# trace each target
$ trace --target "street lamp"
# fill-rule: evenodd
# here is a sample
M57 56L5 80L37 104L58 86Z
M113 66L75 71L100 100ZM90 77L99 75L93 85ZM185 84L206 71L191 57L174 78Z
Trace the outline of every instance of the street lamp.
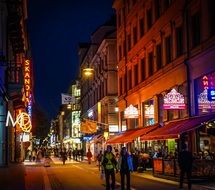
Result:
M92 68L84 68L83 71L84 76L89 77L93 75L93 73L94 69Z

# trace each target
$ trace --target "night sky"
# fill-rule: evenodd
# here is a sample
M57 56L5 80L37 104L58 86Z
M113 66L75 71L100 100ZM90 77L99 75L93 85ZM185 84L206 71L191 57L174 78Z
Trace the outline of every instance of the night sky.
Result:
M28 17L28 30L33 60L34 76L34 94L36 103L46 112L50 119L56 117L61 101L61 93L66 93L71 82L77 77L79 61L78 58L78 42L90 42L90 36L97 28L108 20L114 12L112 8L112 0L29 0Z

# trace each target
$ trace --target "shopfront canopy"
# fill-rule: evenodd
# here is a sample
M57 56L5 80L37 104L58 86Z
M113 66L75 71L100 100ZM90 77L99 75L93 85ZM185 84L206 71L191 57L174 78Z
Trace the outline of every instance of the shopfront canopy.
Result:
M117 136L107 141L107 144L120 144L132 142L135 139L150 132L151 131L156 130L154 129L158 128L159 124L157 124L152 126L147 127L143 127L134 129L128 130Z
M143 136L142 135L140 141L155 140L176 139L180 138L180 135L183 133L191 131L203 125L207 122L214 120L215 120L215 114L209 114L211 115L206 115L202 116L194 117L182 120L171 122Z

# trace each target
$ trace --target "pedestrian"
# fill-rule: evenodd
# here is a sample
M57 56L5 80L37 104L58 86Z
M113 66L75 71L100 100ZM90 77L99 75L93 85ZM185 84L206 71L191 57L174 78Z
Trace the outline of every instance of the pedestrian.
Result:
M187 146L184 142L181 147L183 149L179 152L178 157L178 162L180 170L180 179L179 188L182 189L183 187L183 183L185 172L187 176L188 185L188 189L191 190L191 180L192 168L192 164L193 160L192 153L187 150Z
M67 153L65 147L61 152L61 158L63 162L63 165L65 165L65 161L67 160Z
M103 154L102 153L102 149L97 156L97 159L99 171L100 171L101 166L101 162Z
M117 166L117 162L115 156L112 152L112 146L108 145L107 148L107 149L104 154L102 158L102 162L101 160L102 166L103 167L102 170L103 170L105 174L106 186L106 190L110 190L110 187L113 190L115 189L115 168L117 173L118 171ZM111 186L110 183L110 175L111 177Z
M88 160L88 164L91 164L92 154L89 148L87 154L88 155L86 155Z
M127 190L130 190L130 172L133 172L133 161L132 157L127 151L126 147L122 147L118 163L118 167L120 171L121 183L121 190L124 190L125 188L125 175L126 177L126 182Z

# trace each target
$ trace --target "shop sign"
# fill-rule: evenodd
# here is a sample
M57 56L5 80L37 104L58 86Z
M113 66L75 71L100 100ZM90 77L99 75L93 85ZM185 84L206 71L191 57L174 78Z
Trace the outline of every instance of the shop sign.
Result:
M215 101L215 89L208 89L207 92L209 102L210 101Z
M127 118L138 118L139 117L139 113L137 108L132 105L131 105L125 109L124 113L124 117Z
M169 93L164 96L164 100L163 109L186 109L184 97L183 95L179 93L173 88Z
M9 125L9 121L11 122L13 127L15 127L17 124L20 128L21 130L22 128L22 131L27 133L30 132L32 127L31 122L30 116L25 112L22 112L17 116L15 121L14 121L12 116L10 112L8 111L6 119L6 127L10 126Z

